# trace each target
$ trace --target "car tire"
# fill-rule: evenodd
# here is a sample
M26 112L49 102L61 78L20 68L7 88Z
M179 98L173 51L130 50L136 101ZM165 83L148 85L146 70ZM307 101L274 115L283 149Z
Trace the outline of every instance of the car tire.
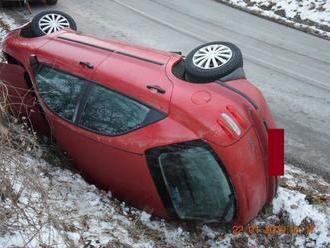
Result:
M235 45L228 42L216 41L201 45L197 47L189 53L185 60L185 69L186 77L189 81L199 83L206 83L214 81L219 79L227 75L232 72L238 68L243 67L243 61L242 54L239 48Z
M31 26L31 30L33 34L37 37L42 36L56 32L64 28L69 28L77 31L77 27L75 22L73 18L64 12L52 10L46 10L48 11L43 11L38 14L32 19ZM52 19L53 20L55 19L59 18L59 21L55 22L58 24L57 25L56 27L52 27L50 23Z
M57 0L46 0L46 3L49 5L55 5L57 2Z

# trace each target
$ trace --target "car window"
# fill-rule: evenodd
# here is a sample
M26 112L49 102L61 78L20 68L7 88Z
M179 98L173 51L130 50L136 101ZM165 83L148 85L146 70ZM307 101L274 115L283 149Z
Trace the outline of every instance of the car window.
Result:
M140 127L151 123L164 117L164 115L158 112L158 116L154 114L155 110L139 102L121 94L101 86L95 85L87 99L86 105L79 122L81 126L99 133L112 136L123 134L136 129ZM151 114L155 117L150 118Z
M176 152L162 153L159 157L159 162L163 178L164 178L166 187L169 193L175 210L179 217L183 219L196 219L221 220L228 222L232 220L234 212L234 203L232 197L233 193L230 187L229 182L222 169L210 151L203 147L186 147Z
M60 116L68 120L72 121L74 116L79 98L81 95L82 89L86 81L82 79L48 67L44 66L38 71L36 78L38 86L40 93L48 107L55 112Z

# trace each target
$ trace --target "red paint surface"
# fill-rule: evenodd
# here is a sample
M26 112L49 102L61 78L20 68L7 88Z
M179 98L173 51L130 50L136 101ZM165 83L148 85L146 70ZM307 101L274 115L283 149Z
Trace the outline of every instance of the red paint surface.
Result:
M284 129L269 129L268 132L268 175L271 176L283 176L284 174Z

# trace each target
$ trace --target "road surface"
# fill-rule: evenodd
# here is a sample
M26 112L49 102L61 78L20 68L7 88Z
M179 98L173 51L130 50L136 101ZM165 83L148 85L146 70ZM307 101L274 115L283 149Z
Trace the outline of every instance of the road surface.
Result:
M81 31L104 37L112 37L156 48L187 53L196 46L202 43L217 40L229 41L236 44L242 49L244 56L244 65L248 78L262 90L269 103L277 121L278 127L285 128L286 136L286 160L307 170L321 175L329 182L330 176L330 42L316 37L226 6L211 0L152 0L100 0L96 1L82 0L59 1L58 5L49 7L67 12L74 17ZM5 11L21 21L27 17L20 10L7 10ZM45 6L33 6L34 14L44 10Z

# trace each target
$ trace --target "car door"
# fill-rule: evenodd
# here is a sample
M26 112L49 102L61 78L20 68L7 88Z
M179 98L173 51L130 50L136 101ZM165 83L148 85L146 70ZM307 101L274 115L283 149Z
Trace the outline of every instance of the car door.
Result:
M121 199L128 201L141 208L158 209L163 209L161 201L154 185L144 158L141 154L130 152L114 145L111 141L113 136L117 137L140 128L164 117L162 113L131 98L80 77L68 73L42 64L36 74L36 79L38 90L43 102L46 113L52 121L52 133L59 145L67 152L78 170L96 185L109 190Z
M43 114L40 110L40 107L36 98L29 75L23 66L15 64L0 63L0 80L2 83L0 81L0 95L4 104L8 104L8 108L11 112L11 113L20 118L24 116L27 120L35 129L40 131L43 135L48 135L49 133L48 123Z
M73 82L80 82L74 77L65 76L68 74L74 74L78 78L90 78L94 71L97 65L107 58L108 54L103 53L94 48L87 49L85 46L61 39L56 39L49 42L35 51L34 55L35 61L34 70L35 70L33 74L36 75L37 71L44 66L63 72L62 74L48 70L49 76L46 80L50 81L59 80L59 86L66 80L73 80ZM51 135L55 138L54 133L64 128L68 130L73 128L72 125L67 124L73 121L65 116L61 115L48 106L41 94L34 76L33 80L33 84L37 98L38 98L47 119L51 131ZM60 137L56 137L57 141Z

